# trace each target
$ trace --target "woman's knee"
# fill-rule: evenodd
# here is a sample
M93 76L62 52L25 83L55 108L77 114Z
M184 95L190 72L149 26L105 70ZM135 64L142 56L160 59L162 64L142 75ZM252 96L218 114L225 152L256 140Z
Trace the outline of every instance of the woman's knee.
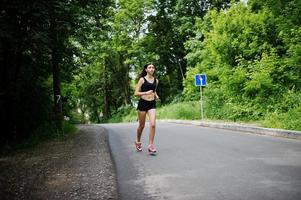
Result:
M155 128L156 127L155 123L150 123L150 127L153 128Z

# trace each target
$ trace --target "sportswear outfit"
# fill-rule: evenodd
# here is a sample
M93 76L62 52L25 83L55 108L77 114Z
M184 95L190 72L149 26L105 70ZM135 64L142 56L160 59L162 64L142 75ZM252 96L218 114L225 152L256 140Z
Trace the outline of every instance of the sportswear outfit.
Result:
M156 101L154 100L148 101L141 98L139 100L137 109L140 111L148 111L148 110L156 108ZM153 90L154 93L156 90L156 78L155 78L153 83L147 81L145 77L144 78L143 76L144 82L141 87L141 92L146 92L150 90Z
M155 99L150 101L145 100L141 98L139 100L137 109L140 111L145 111L147 112L148 110L156 108L156 103ZM145 77L144 78L143 76L144 82L141 87L141 92L146 92L150 90L153 90L153 92L156 92L157 83L156 82L156 78L154 78L154 82L152 83L148 81L147 81ZM150 155L156 155L157 150L155 148L153 144L149 144L147 149ZM138 152L140 152L142 151L142 147L141 142L139 142L135 141L135 147Z

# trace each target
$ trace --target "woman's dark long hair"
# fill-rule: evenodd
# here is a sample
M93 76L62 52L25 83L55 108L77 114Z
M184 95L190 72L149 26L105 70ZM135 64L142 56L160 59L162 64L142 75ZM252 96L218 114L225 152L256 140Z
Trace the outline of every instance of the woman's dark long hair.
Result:
M147 75L147 72L145 71L149 65L154 65L151 63L146 63L148 64L144 65L143 70L139 75L138 78L139 80L142 76L143 77Z

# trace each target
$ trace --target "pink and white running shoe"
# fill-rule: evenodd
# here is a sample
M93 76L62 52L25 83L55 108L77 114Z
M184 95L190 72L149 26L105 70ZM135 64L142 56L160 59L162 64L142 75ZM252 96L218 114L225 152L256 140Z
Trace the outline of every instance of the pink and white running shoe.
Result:
M148 151L151 155L155 155L157 151L155 148L153 144L149 144L151 145L148 145Z
M141 142L139 142L135 141L135 147L138 152L142 151L142 149Z

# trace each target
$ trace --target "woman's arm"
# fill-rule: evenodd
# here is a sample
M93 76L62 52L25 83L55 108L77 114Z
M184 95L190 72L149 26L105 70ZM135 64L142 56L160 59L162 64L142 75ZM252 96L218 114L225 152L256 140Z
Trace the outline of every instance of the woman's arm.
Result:
M159 99L159 95L158 97L156 90L157 90L157 87L159 83L158 78L156 81L156 86L155 95L155 99Z

